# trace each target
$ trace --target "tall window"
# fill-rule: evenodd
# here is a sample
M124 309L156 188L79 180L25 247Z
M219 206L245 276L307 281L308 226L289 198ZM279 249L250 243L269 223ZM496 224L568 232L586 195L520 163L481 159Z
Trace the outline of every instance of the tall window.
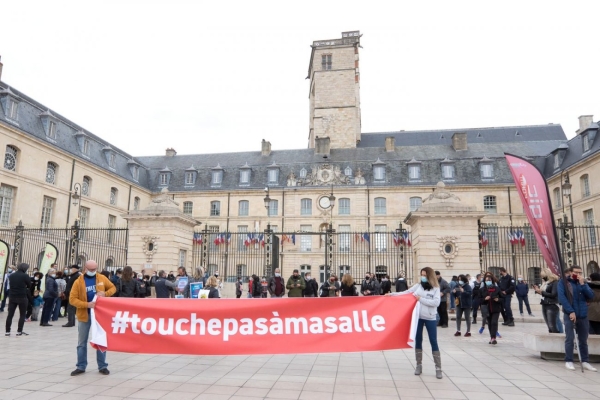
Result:
M322 56L322 70L331 70L332 68L332 55L330 54L325 54L323 55Z
M488 252L498 252L499 248L498 228L493 226L488 226L485 230L485 234L488 241L488 246L487 244L486 248Z
M238 216L248 216L249 214L249 201L245 200L241 200L238 204L239 204L238 211Z
M311 271L311 265L303 264L304 265L300 265L300 273L303 278L306 273L310 273Z
M183 203L183 213L187 215L192 215L193 213L193 202L189 201L187 201Z
M211 184L214 185L221 185L223 177L223 171L221 170L214 170L216 171L212 171L212 179Z
M52 121L49 121L48 135L47 136L52 139L56 139L56 131L57 125L56 127L56 122Z
M4 164L4 168L11 171L15 171L16 170L17 162L17 155L18 151L16 147L7 144L6 148Z
M247 282L248 275L247 274L247 266L244 264L239 264L237 265L236 266L236 276L238 276L242 278L243 282Z
M374 180L377 181L385 181L385 166L378 166L374 167Z
M140 206L140 199L139 197L135 197L134 200L134 206L133 204L134 210L139 210Z
M342 252L349 252L350 250L351 242L350 225L339 225L338 227L339 237L338 235L339 251Z
M161 173L160 176L160 185L167 185L168 183L168 173Z
M305 179L307 175L307 170L304 168L303 167L300 171L299 176L301 179Z
M46 179L45 177L46 183L52 184L55 184L56 175L57 165L51 162L47 162Z
M445 179L454 179L455 177L455 166L452 164L443 164L442 167L442 178Z
M494 173L493 164L487 163L480 165L480 171L482 180L483 179L490 179L494 177Z
M268 183L273 184L279 183L278 182L279 170L277 169L272 169L268 170Z
M411 165L408 167L409 175L409 180L420 180L421 178L421 173L420 175L421 170L420 169L420 165Z
M525 239L526 251L529 253L538 253L538 248L536 239L533 230L529 227L525 227L523 234Z
M278 214L278 200L271 200L269 206L268 212L268 216L277 216Z
M247 247L248 239L247 234L248 230L248 226L247 225L243 225L237 227L238 234L237 247L239 251L246 251Z
M179 253L179 267L184 267L185 269L186 263L186 257L187 253L186 250L180 250Z
M210 206L210 215L213 216L220 216L220 201L211 201Z
M386 207L386 198L375 198L374 201L374 214L377 215L386 215L387 212Z
M560 157L558 153L555 153L554 156L554 169L558 169L560 166Z
M185 185L193 185L194 183L194 173L193 171L189 171L185 173Z
M114 230L116 226L116 216L112 215L108 215L108 228L109 226L108 233L108 237L107 239L109 244L112 244L114 239Z
M303 198L305 199L301 199L301 215L312 215L312 200L307 198Z
M89 153L90 143L88 139L84 139L83 142L83 146L82 151L85 155L89 155Z
M240 172L240 184L248 184L250 181L250 169L242 169Z
M553 190L554 200L554 208L560 208L562 205L562 199L561 192L560 188L556 188Z
M118 190L114 187L111 188L110 197L110 203L111 205L115 205L117 204L117 200Z
M112 152L109 155L109 167L114 169L115 167L116 169L116 154Z
M89 219L90 209L85 207L81 207L79 213L80 220L79 224L80 228L86 228L88 225Z
M138 181L139 179L139 166L135 165L134 165L132 169L132 176L135 181Z
M7 109L6 116L14 121L18 121L18 107L19 103L15 101L8 96L7 99Z
M589 176L586 174L580 178L582 196L583 198L591 196L590 195L590 191Z
M488 213L497 213L497 209L496 196L484 196L483 200L484 210Z
M0 187L0 225L5 226L9 225L12 205L14 193L14 189L12 187L2 184Z
M583 212L585 224L586 225L590 227L587 229L588 243L589 246L596 246L597 244L597 240L596 231L594 225L594 216L593 211L594 210L590 209Z
M387 225L375 225L375 242L374 240L375 246L375 250L378 251L382 252L387 250Z
M350 199L348 198L340 198L338 202L338 214L341 215L350 215Z
M91 187L91 178L87 176L84 176L83 179L81 193L81 195L88 196L90 195Z
M409 207L410 212L417 211L418 208L421 207L422 203L422 199L419 197L411 197L409 201L410 203L410 209Z
M590 150L590 141L589 134L585 134L582 138L583 146L583 151L586 152Z
M111 270L111 269L114 265L114 260L111 258L107 258L105 262L105 267L107 270Z
M42 213L41 222L41 227L43 228L47 228L51 225L54 202L54 199L46 196L44 196L43 201Z
M312 236L310 235L301 235L300 240L300 247L301 251L306 252L310 252L312 249ZM311 225L301 225L299 229L303 232L310 232L311 229Z

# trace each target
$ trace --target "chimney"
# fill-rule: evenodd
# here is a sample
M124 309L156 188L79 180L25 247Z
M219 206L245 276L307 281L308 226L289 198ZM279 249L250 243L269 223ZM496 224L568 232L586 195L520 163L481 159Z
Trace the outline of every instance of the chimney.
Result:
M452 145L455 151L459 151L468 150L467 139L467 133L465 132L458 132L453 134L452 139Z
M1 61L1 55L0 58L0 81L2 76L2 71L3 65Z
M315 154L321 155L325 158L329 157L330 153L330 138L328 137L316 137L315 140Z
M579 128L577 132L575 133L579 134L586 130L593 122L593 115L583 115L579 117Z
M271 143L263 139L262 142L261 156L269 156L271 153Z
M167 148L166 150L166 154L164 154L168 157L174 157L177 153L175 149L171 148Z
M385 148L386 152L391 152L395 151L395 137L391 136L385 138Z

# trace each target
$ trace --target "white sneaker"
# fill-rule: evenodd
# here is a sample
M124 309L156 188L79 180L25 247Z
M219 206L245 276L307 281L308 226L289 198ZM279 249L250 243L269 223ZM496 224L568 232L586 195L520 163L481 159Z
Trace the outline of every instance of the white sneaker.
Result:
M565 365L568 370L575 370L575 368L573 364L573 362L566 362L566 364Z
M597 372L597 369L592 366L587 362L583 362L582 364L583 368L589 371Z

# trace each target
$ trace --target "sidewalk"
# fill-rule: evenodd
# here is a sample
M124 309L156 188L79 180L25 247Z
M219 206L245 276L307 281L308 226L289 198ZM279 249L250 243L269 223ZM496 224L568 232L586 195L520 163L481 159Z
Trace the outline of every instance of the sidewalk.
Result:
M26 323L26 330L31 336L2 338L0 358L0 399L71 400L96 399L208 399L212 400L273 398L278 399L451 399L538 399L545 400L563 398L591 399L600 398L600 373L565 370L563 362L549 362L541 360L538 355L522 348L522 332L544 333L546 325L536 323L518 324L514 328L500 327L502 336L497 346L488 345L488 336L478 334L474 326L472 338L454 338L455 323L438 331L444 377L441 381L436 379L429 344L425 343L424 370L421 376L413 376L414 354L413 349L365 353L217 357L142 355L109 352L107 359L111 375L106 377L97 372L94 352L90 349L88 353L89 365L86 374L70 378L70 372L75 369L77 333L76 328L61 328L62 318L51 327L42 328L36 323ZM0 319L3 324L7 313L1 313Z

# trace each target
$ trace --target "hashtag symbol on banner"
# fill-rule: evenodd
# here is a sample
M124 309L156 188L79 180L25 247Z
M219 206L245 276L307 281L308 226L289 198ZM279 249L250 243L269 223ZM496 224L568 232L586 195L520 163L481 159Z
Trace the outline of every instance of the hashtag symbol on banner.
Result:
M124 334L127 329L131 320L129 316L129 312L118 311L112 319L112 323L111 325L113 329L113 334L117 333Z

